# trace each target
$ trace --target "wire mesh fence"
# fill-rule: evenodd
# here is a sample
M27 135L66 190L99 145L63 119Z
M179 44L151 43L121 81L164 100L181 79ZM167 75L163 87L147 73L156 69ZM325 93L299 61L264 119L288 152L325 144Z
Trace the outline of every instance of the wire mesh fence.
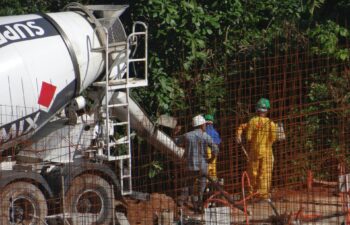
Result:
M338 60L328 56L314 56L307 47L303 50L293 50L263 54L258 57L237 55L236 59L221 67L214 66L191 72L176 74L184 91L183 106L173 106L171 116L176 118L177 126L167 127L153 123L144 115L144 120L132 121L139 117L131 112L131 127L137 134L132 139L132 166L128 169L132 170L132 196L120 195L121 168L119 159L108 160L104 141L123 143L125 131L115 128L115 132L107 138L96 136L95 132L102 130L96 124L103 127L103 123L92 116L77 115L77 120L72 124L65 116L57 115L52 121L23 139L17 139L10 145L5 145L12 137L23 136L19 124L14 128L6 123L26 116L28 112L9 106L0 107L1 156L0 185L0 224L144 224L341 224L349 223L349 143L348 139L349 129L350 102L349 97L350 77L349 62ZM217 130L221 140L216 157L209 157L207 145L211 145L213 138L207 138L200 129L200 124L194 128L192 118L200 114L212 114L212 126ZM123 155L123 146L117 144L111 149L113 157ZM261 98L267 98L270 106L261 107L258 103ZM215 155L215 148L213 144L210 155ZM214 174L208 171L208 167L215 170ZM143 110L135 110L136 115Z

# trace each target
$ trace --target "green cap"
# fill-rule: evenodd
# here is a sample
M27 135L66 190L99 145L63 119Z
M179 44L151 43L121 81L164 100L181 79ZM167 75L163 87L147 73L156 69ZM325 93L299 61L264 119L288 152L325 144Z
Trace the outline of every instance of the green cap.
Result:
M206 114L204 118L205 118L206 121L213 121L214 119L213 115L209 114Z

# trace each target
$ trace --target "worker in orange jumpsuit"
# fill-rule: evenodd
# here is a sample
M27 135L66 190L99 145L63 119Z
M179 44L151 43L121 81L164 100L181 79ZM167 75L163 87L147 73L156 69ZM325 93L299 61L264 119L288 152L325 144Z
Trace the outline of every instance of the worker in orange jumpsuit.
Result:
M258 114L252 118L251 118L249 122L245 124L241 124L237 131L237 142L241 145L241 136L244 129L246 129L246 138L249 149L247 156L248 156L248 173L250 178L251 188L250 193L257 192L261 198L269 198L269 195L272 177L273 163L273 157L272 144L276 141L277 137L277 125L271 120L266 116L270 108L270 103L268 99L262 98L258 101L256 109Z

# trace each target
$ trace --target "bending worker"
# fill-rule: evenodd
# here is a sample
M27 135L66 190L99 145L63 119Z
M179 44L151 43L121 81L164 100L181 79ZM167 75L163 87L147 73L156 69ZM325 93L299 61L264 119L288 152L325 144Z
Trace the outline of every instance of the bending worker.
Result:
M191 197L192 203L197 210L200 210L203 198L203 194L206 186L206 179L208 168L206 151L208 146L212 147L212 151L217 155L218 147L214 143L212 139L206 132L206 122L202 115L194 116L192 120L193 131L184 134L180 136L175 139L176 144L185 146L185 154L187 162L188 170L186 178L186 187ZM200 186L199 190L195 190L196 185L196 180L199 180Z
M208 176L215 181L219 180L218 179L217 174L216 162L217 164L217 156L218 152L217 151L215 155L209 145L207 149L208 165ZM220 136L218 132L216 130L213 125L213 121L214 119L213 115L207 114L206 116L205 114L206 126L206 132L212 139L214 143L214 144L219 145L221 142Z
M269 198L269 195L272 177L273 163L273 157L272 144L276 141L277 137L277 125L271 120L267 116L268 112L270 108L270 103L268 99L262 98L258 102L256 107L257 115L251 118L249 122L245 124L241 124L237 131L237 140L238 144L241 144L241 136L244 128L246 131L246 138L248 146L248 173L250 178L251 188L250 193L257 192L260 198Z

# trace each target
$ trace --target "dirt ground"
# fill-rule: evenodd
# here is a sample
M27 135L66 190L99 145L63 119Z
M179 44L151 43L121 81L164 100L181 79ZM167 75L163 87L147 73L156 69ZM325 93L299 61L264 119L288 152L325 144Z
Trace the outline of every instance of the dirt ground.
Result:
M345 195L340 193L334 193L333 189L321 188L315 188L311 190L282 190L274 191L271 196L271 201L256 199L251 199L246 201L246 207L244 207L243 201L237 201L238 205L246 209L249 215L227 203L224 197L216 197L215 206L209 203L203 213L195 213L191 210L190 203L183 205L185 206L178 207L172 198L163 194L154 193L150 195L150 199L146 201L131 200L131 199L126 200L128 209L127 217L129 221L130 225L170 225L181 224L208 224L212 225L235 224L279 224L319 224L317 225L345 224L347 208L346 202L349 202Z

